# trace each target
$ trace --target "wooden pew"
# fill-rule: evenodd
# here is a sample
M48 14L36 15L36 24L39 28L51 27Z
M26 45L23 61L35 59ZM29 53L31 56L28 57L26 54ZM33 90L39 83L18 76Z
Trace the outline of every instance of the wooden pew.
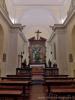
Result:
M55 79L45 80L45 84L51 86L55 86L64 85L62 84L66 85L70 85L75 84L75 81L73 79L69 78L65 79Z
M1 77L2 80L6 80L9 81L7 80L14 81L30 81L31 83L31 81L30 77ZM28 85L27 89L26 87L26 93L29 94L30 94L31 85ZM22 88L20 87L16 86L18 87L17 88ZM15 88L17 87L13 87Z
M2 85L0 84L0 100L10 100L10 99L14 100L18 100L18 98L22 98L20 99L23 100L22 97L23 99L22 93L24 92L22 91L23 87L22 86L18 86L14 85L15 86L9 85ZM0 82L2 81L0 78Z
M58 74L58 75L46 76L44 77L70 77L67 75Z
M31 81L20 81L14 80L16 81L8 80L0 80L0 87L1 85L0 89L2 87L3 88L4 85L4 89L1 89L0 90L15 90L13 89L18 90L22 90L22 94L24 99L26 98L24 97L29 97L29 95L27 93L26 89L29 88L30 82ZM28 100L28 99L27 98L27 100Z
M51 87L50 93L51 94L58 99L62 98L66 99L65 98L71 99L69 100L74 100L75 98L75 86L53 86L55 87ZM50 96L51 96L52 95L50 95Z
M52 86L59 86L57 87L62 86L64 86L62 85L67 86L75 86L75 81L72 79L52 79L50 80L45 80L45 85L47 88L47 95L49 95L50 91Z
M44 80L65 80L63 79L68 80L74 80L75 78L75 77L71 77L59 76L51 76L53 77L49 76L51 77L44 77Z
M31 77L31 74L17 74L15 75L5 75L8 77Z
M1 80L7 80L5 79L10 80L16 80L19 81L17 80L21 81L20 80L24 81L29 80L30 82L31 78L32 77L22 77L16 76L13 76L9 77L1 77Z
M18 100L19 96L20 98L22 94L22 91L20 90L8 90L4 89L6 90L0 90L0 100L6 100L6 98L9 100L11 99L16 100Z
M52 94L53 95L52 98L50 98L50 100L56 100L58 96L56 95L56 93L53 93L54 92L54 90L52 90L52 87L58 87L58 89L60 89L60 92L58 93L57 94L60 94L60 92L63 92L62 94L64 93L65 95L64 95L66 99L66 100L70 97L65 96L66 94L70 94L70 91L69 91L69 93L68 93L68 90L72 90L71 92L70 99L73 94L74 97L75 93L74 93L75 91L74 90L75 90L75 77L45 77L45 86L46 86L46 89L47 90L46 92L48 97L50 97L50 94ZM65 90L66 86L68 86L68 90L67 89ZM63 98L63 96L59 99L64 100L62 99ZM51 99L55 97L56 99ZM63 88L59 88L63 86ZM64 88L64 90L62 91L62 89ZM61 96L59 95L59 97ZM74 88L74 90L73 89ZM56 90L57 91L57 90ZM65 90L65 91L64 90ZM66 91L66 92L65 92ZM74 91L74 92L73 91ZM65 93L64 92L65 92ZM73 98L73 97L72 98Z

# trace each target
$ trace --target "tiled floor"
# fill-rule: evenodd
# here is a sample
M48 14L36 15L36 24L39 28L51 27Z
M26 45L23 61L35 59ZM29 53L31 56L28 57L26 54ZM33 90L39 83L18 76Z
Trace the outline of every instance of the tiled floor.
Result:
M30 100L45 100L45 95L44 86L42 85L44 78L43 80L42 69L39 69L41 67L37 67L36 70L35 68L33 74L32 75L32 86L31 90L30 94L31 92ZM34 72L35 72L37 72L35 71L39 72L38 74L35 74ZM40 70L40 72L39 71L37 70Z
M43 85L32 85L31 92L30 100L45 100L45 94Z

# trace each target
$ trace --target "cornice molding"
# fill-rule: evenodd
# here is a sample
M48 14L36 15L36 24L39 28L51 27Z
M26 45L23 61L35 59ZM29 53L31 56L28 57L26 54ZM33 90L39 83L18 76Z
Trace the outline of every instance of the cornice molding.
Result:
M59 29L65 28L70 21L73 17L75 14L75 8L74 8L67 17L63 24L54 24L53 28L54 26L54 30Z
M8 24L10 26L12 26L13 25L10 19L9 18L9 17L5 9L4 10L2 6L0 6L0 13Z
M26 39L23 33L22 32L22 25L20 24L13 24L9 18L9 17L6 11L5 12L5 8L4 10L0 5L0 13L5 20L8 24L10 28L10 30L14 31L12 30L14 29L16 29L14 30L19 29L19 31L20 35L25 42L26 42Z
M67 26L67 25L73 17L75 14L75 8L73 8L69 15L67 17L63 25L66 26Z
M20 35L24 42L27 42L24 34L22 31L23 27L21 24L13 24L11 27L12 32L14 32L14 30L18 32L19 36Z
M51 42L51 41L55 35L56 34L55 31L58 29L65 29L65 28L70 21L73 17L75 14L75 8L73 9L72 9L70 13L67 17L64 23L62 24L54 24L53 28L54 30L54 31L51 35L49 41L47 42Z

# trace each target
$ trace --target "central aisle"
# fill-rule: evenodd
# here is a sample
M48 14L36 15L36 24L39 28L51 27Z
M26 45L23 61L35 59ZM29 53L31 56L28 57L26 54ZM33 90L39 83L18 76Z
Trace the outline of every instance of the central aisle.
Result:
M43 65L34 65L36 66L32 66L32 85L31 90L30 94L31 92L30 100L47 100L45 98L45 94L43 82L44 82L43 71Z
M32 85L31 92L30 100L46 100L45 97L44 86L42 85Z

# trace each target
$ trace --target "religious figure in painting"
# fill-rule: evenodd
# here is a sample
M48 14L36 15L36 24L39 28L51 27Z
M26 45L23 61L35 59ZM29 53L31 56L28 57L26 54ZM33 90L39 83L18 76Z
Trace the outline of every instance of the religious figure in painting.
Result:
M38 38L33 37L29 39L29 63L32 64L41 64L46 62L46 39L42 37L39 36L39 35L41 32L39 30L34 33L36 33L36 37Z
M35 62L39 62L40 60L40 48L38 47L34 47L33 50L32 54L33 52L33 60L35 60Z

